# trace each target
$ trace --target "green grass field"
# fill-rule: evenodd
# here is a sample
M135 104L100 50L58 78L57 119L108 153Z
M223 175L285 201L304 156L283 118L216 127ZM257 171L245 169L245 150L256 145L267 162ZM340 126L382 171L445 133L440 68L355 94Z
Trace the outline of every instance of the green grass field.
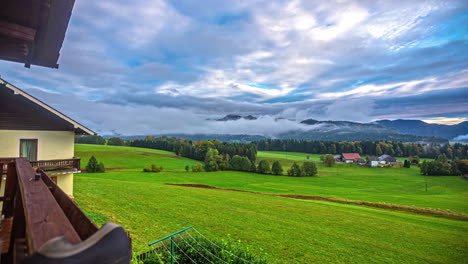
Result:
M253 194L164 185L164 183L197 183L220 187L275 193L315 195L448 209L467 213L468 182L458 177L429 177L429 191L425 192L424 176L420 176L417 168L403 169L364 168L348 165L326 168L319 165L319 177L307 178L297 178L237 172L188 173L184 171L185 165L191 165L196 161L176 157L170 152L137 148L84 145L76 145L76 156L81 156L83 168L89 157L94 155L108 167L124 167L124 170L112 170L102 174L90 174L84 173L75 175L75 198L79 205L99 224L108 221L119 223L132 233L135 252L147 251L147 243L191 225L195 227L210 238L223 238L229 235L252 247L257 254L267 253L271 263L311 263L315 262L350 263L384 262L389 263L465 263L468 258L468 222L327 202L302 200ZM303 160L306 154L300 153L279 153L259 152L259 158L298 160ZM152 163L162 166L172 172L152 173L141 173L142 167Z
M196 163L197 161L180 157L171 152L166 151L132 147L110 146L80 144L75 144L75 156L81 157L83 169L85 167L90 157L93 155L100 161L104 162L106 167L129 169L132 171L138 169L142 170L144 166L148 166L155 163L158 166L163 166L164 171L182 171L186 165L191 165Z

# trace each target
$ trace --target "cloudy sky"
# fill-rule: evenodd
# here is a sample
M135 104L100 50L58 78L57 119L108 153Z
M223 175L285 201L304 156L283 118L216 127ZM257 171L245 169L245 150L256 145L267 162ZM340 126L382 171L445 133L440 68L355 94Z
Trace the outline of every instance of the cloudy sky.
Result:
M131 0L77 0L61 53L58 70L33 66L27 70L23 65L4 61L0 62L1 77L53 106L100 133L138 134L180 132L217 132L232 131L250 133L266 130L284 129L288 124L274 122L276 116L292 119L346 120L368 122L379 119L422 119L437 122L456 122L468 118L468 5L466 1L447 0L427 1L369 0L331 1L291 0L287 1L221 0ZM207 125L205 119L222 116L229 113L265 116L255 129L251 124L221 125Z

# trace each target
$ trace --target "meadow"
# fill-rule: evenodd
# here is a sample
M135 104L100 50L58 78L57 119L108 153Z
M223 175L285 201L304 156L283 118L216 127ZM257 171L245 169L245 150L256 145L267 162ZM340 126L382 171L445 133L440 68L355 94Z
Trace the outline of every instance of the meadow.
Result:
M108 167L122 168L98 174L75 174L75 200L99 224L108 221L119 223L131 232L135 252L147 251L147 243L188 226L194 226L209 238L224 238L228 236L241 240L259 255L266 254L271 263L302 263L321 262L344 263L382 262L405 263L462 263L468 259L468 222L328 202L303 200L218 190L171 186L164 183L196 183L219 187L274 193L312 195L448 209L467 213L468 209L465 202L468 195L468 182L458 177L428 177L420 176L418 168L367 168L341 164L333 169L319 165L319 177L297 178L228 171L221 172L199 173L185 172L184 167L197 161L177 157L171 152L138 148L85 145L76 145L76 156L82 157L82 167L93 154ZM259 159L280 159L285 162L301 161L307 154L302 153L259 152ZM159 173L143 173L140 169L152 163L171 171ZM426 177L429 183L428 193L424 192Z

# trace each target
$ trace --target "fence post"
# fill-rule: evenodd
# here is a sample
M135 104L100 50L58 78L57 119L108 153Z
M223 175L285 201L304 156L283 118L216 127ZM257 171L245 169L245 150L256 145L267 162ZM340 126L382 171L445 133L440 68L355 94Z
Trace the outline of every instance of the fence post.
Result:
M171 264L172 264L176 263L174 262L175 258L174 247L174 237L171 237Z

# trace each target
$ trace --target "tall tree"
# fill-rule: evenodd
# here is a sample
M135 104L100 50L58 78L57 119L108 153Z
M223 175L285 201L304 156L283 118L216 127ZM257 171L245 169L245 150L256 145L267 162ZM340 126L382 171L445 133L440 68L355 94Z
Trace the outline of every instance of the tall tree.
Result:
M271 172L271 170L269 162L266 160L261 160L258 165L257 168L257 172L263 174L270 174Z
M317 168L315 162L314 162L307 161L303 163L302 167L302 171L304 176L315 176L317 173Z
M217 149L209 149L206 154L205 159L205 171L218 171L219 169L219 165L222 161L223 159L221 155L219 155L219 153Z
M272 165L272 173L275 175L282 175L283 171L282 165L281 165L279 161L275 161Z
M335 165L336 161L333 155L327 155L325 156L323 161L325 166L330 167L336 166Z
M291 176L298 177L302 176L303 173L301 168L295 161L290 168L289 170L288 168L288 176Z

